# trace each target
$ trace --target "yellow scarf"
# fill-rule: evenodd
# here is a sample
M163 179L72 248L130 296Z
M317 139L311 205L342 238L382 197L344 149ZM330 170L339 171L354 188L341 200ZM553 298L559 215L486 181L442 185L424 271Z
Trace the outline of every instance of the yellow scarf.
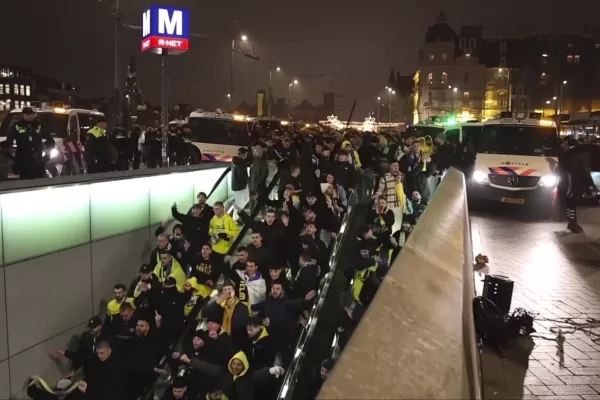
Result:
M223 318L222 329L226 331L229 334L231 334L232 326L232 322L233 314L236 306L240 301L236 296L220 304L224 309L224 314Z
M405 196L404 188L402 183L397 183L396 186L396 192L398 199L400 209L401 208L403 214L406 211L407 207L406 194Z

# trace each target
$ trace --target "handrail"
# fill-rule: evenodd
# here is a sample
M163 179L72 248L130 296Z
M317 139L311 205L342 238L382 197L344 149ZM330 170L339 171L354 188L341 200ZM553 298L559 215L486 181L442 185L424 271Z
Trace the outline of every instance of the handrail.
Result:
M231 171L231 166L230 166L226 168L226 169L223 173L215 183L212 188L208 195L207 194L207 199L211 197L209 196L212 196L218 187L226 177Z
M189 331L197 326L196 318L206 304L211 300L208 297L196 303L188 316L187 324L181 336L169 346L168 352L159 362L158 368L162 369L166 368L169 356L173 352L177 345L184 341ZM230 248L227 255L232 255L236 250L250 227L249 224L245 224L240 231ZM138 398L138 400L151 400L154 395L154 388L156 385L156 380L146 388ZM273 177L267 188L267 193L271 193L278 181L279 181L280 171L277 171ZM264 204L259 201L250 215L252 219L256 218L260 209L261 209ZM224 178L231 170L230 166L216 183L220 184ZM211 195L217 189L214 186Z
M330 374L319 395L318 399L345 398L383 398L482 399L480 366L475 337L472 304L474 289L472 266L473 261L464 176L453 168L444 177L427 208L379 287L377 293ZM398 369L401 364L416 367Z
M335 274L338 255L343 242L343 238L348 234L346 228L353 208L360 199L369 198L373 188L366 184L367 176L363 174L358 186L351 194L348 199L348 208L341 224L340 234L333 244L333 248L328 262L329 268L329 272L323 278L320 283L318 295L310 314L307 325L303 329L297 342L292 362L289 366L281 386L278 399L285 399L287 395L292 396L295 388L295 384L302 368L303 355L302 350L313 336L316 329L316 325Z
M7 191L22 191L46 188L48 187L67 186L89 183L97 183L135 178L139 178L176 173L182 173L191 172L208 169L231 167L227 164L222 162L207 162L207 163L185 166L178 166L162 168L155 168L135 170L121 171L93 174L64 176L56 177L51 179L45 178L25 180L0 181L0 193Z
M347 265L356 254L351 249L355 248L356 237L370 208L371 201L354 204L348 214L348 218L342 226L340 239L334 251L331 270L323 280L321 287L323 293L319 299L319 303L313 307L309 329L303 341L300 338L289 372L282 386L278 399L283 400L301 400L309 398L314 369L308 367L315 365L309 360L320 362L331 355L331 344L341 320L341 314L343 310L340 300L347 284L344 274L343 267Z

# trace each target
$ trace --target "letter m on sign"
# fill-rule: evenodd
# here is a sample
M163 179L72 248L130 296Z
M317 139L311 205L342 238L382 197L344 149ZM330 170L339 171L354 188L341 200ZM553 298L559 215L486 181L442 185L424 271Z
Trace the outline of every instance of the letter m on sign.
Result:
M151 33L151 10L146 10L143 14L142 33L143 31L142 37L146 37L150 35Z
M171 16L168 10L158 8L158 32L160 35L164 35L183 36L183 12L179 10L173 10Z

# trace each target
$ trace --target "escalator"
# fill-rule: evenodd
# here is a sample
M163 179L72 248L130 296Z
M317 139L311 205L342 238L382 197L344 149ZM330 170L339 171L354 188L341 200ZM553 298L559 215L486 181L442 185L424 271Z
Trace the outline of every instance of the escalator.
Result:
M345 311L342 305L342 295L347 288L347 280L344 275L344 267L352 262L356 254L357 238L360 228L364 223L373 203L367 200L370 196L374 186L370 184L365 184L349 197L348 212L341 225L340 233L332 251L329 262L330 271L321 281L317 299L311 311L308 322L297 343L293 358L282 383L278 400L306 400L314 398L318 392L320 379L319 377L321 361L331 356L333 349L336 345L337 331L342 322Z

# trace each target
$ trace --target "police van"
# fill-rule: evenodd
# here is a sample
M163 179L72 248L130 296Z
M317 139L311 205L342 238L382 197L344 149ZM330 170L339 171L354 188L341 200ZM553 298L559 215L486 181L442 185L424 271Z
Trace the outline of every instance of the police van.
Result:
M529 119L504 118L485 121L478 136L475 132L473 144L476 154L472 173L468 180L468 195L470 203L499 203L532 206L549 215L553 210L558 180L558 165L559 139L556 127L552 121Z
M104 118L104 114L95 110L59 108L57 107L43 107L41 108L34 108L34 110L43 130L50 133L55 141L55 147L51 150L49 154L45 155L48 160L45 167L52 176L60 176L68 173L63 169L63 165L66 160L65 153L70 150L66 147L66 139L76 142L79 140L84 142L87 131L93 127L99 119ZM17 108L12 110L5 118L0 126L0 142L4 142L7 138L9 130L21 119L22 109Z
M245 116L236 114L224 113L219 111L213 112L205 112L201 110L190 113L188 124L191 129L191 143L192 147L191 158L193 163L200 158L205 161L231 162L233 157L237 155L239 147L247 147L249 143L249 137L252 122Z

